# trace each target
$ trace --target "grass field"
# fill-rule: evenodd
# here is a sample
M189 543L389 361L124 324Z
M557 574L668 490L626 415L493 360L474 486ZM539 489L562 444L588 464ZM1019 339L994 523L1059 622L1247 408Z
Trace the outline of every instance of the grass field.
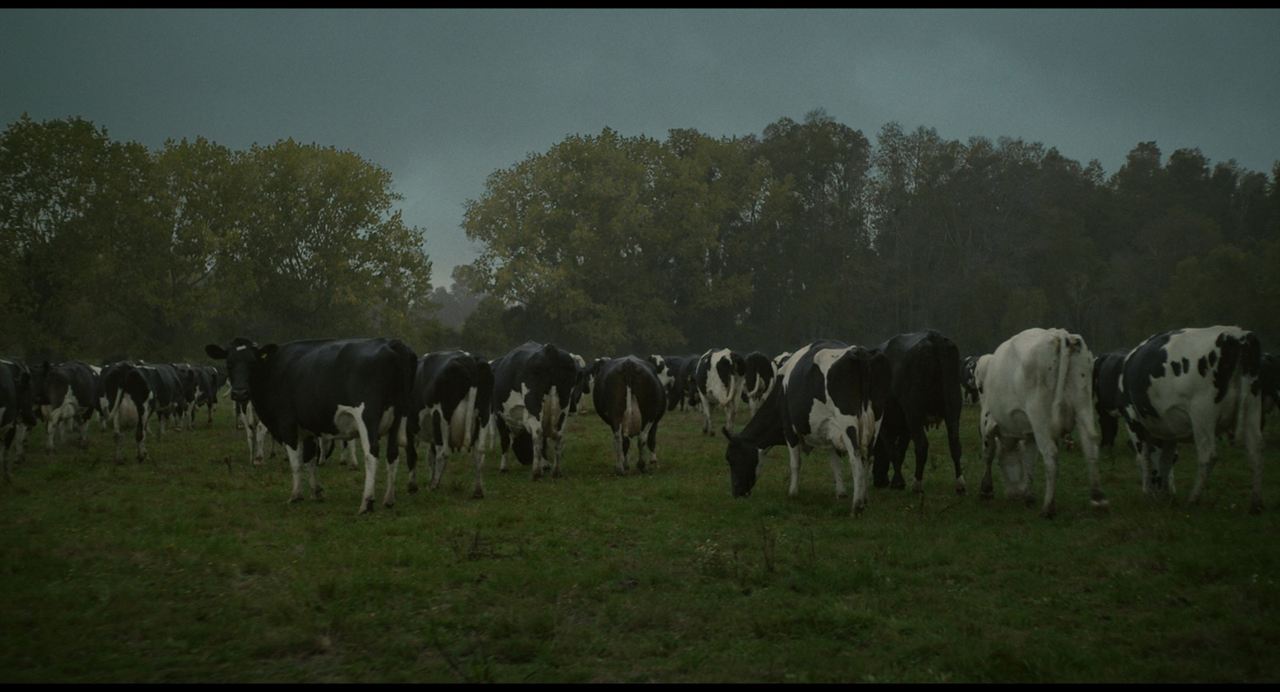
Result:
M525 466L499 475L495 453L486 461L486 499L470 500L471 468L462 455L452 459L440 488L409 496L402 464L397 506L381 507L385 468L380 469L375 513L356 517L363 474L331 460L319 469L327 499L289 505L290 475L282 452L261 467L249 466L244 438L224 401L212 426L149 439L150 462L111 463L112 437L92 423L90 448L45 452L43 427L29 439L27 458L0 493L0 678L7 682L246 681L1280 681L1280 468L1280 424L1268 429L1263 514L1249 516L1247 464L1240 449L1224 450L1199 507L1185 504L1195 464L1191 446L1184 444L1176 475L1181 502L1143 499L1130 452L1104 452L1100 463L1110 511L1090 510L1082 457L1069 451L1060 464L1057 518L1041 520L1042 467L1036 468L1036 507L1005 499L996 469L996 500L980 501L976 408L966 406L962 426L969 496L955 497L942 431L934 429L923 495L872 488L866 514L853 518L848 500L836 500L825 451L805 457L799 498L787 498L786 448L773 449L751 498L730 499L723 437L704 437L694 413L669 413L658 433L660 468L645 475L614 476L610 433L592 412L570 420L562 479L531 482Z

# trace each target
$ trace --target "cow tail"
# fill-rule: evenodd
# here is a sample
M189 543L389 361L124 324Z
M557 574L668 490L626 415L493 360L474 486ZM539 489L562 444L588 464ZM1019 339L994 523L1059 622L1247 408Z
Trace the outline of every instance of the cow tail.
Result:
M1051 417L1056 429L1062 430L1062 413L1063 399L1068 372L1071 349L1070 344L1070 334L1065 334L1056 339L1058 350L1058 365Z
M962 407L961 378L961 365L959 349L951 340L943 340L943 348L933 349L941 360L937 365L941 378L943 388L944 422L947 432L949 450L953 458L958 460L961 454L960 436L960 420Z
M1260 393L1255 391L1261 376L1262 358L1261 345L1256 335L1251 332L1246 332L1240 339L1241 344L1240 353L1235 367L1240 371L1240 383L1236 408L1236 421L1235 436L1236 444L1244 444L1244 439L1247 409L1251 395ZM1260 409L1260 399L1258 403Z
M403 418L406 446L406 466L410 469L416 468L416 439L419 427L418 417L414 408L414 397L413 392L418 360L416 353L400 340L392 340L391 346L397 357L397 369L394 406L396 410L395 419ZM397 443L396 432L399 428L400 420L395 420L392 425L389 446Z

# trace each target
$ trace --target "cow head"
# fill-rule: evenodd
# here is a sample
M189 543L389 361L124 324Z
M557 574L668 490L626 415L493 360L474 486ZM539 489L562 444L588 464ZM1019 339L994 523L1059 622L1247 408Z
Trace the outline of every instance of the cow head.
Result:
M752 445L731 434L727 428L722 428L722 432L728 441L726 456L730 471L731 489L732 496L736 498L749 496L757 480L757 471L760 460L760 450Z
M277 349L277 344L267 344L260 347L250 340L242 337L235 337L227 349L215 344L207 345L205 351L210 358L225 360L228 379L231 385L230 395L233 401L240 403L247 402L251 396L250 383L252 374L263 366L274 354Z

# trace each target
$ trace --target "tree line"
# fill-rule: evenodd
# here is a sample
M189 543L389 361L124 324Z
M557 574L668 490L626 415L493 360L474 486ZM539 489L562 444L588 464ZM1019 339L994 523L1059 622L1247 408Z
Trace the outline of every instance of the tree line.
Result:
M236 151L203 138L166 142L157 150L113 138L81 117L37 122L24 115L0 135L0 353L29 358L198 358L210 335L245 335L263 342L352 335L397 335L421 352L459 346L494 358L527 338L553 342L583 355L700 352L715 344L776 353L821 337L871 345L897 333L933 327L954 339L964 353L983 353L1027 326L1058 326L1083 334L1095 353L1132 346L1150 334L1174 327L1230 323L1256 330L1267 345L1280 340L1280 161L1267 175L1181 148L1165 156L1155 142L1139 142L1110 177L1096 160L1083 165L1042 144L1012 138L947 140L928 127L908 132L892 122L869 138L817 109L798 121L782 117L757 135L712 137L692 129L671 129L664 140L603 130L597 135L574 135L491 174L480 194L466 203L462 229L483 248L475 262L455 268L453 289L433 288L424 230L404 224L389 171L350 152L291 140Z
M1082 166L1050 147L1013 138L948 140L929 127L907 132L894 122L883 126L872 141L817 109L798 122L782 117L758 135L715 138L690 129L671 130L665 140L623 136L608 128L593 136L574 135L489 176L483 194L467 203L463 229L484 247L478 260L455 270L456 285L486 295L459 333L474 348L498 352L527 337L549 340L585 354L701 352L713 344L777 353L821 337L871 345L900 332L934 328L953 338L964 353L985 353L1026 326L1062 327L1083 335L1095 353L1133 346L1150 334L1176 327L1234 323L1254 330L1270 345L1280 338L1280 162L1267 174L1246 170L1232 161L1212 163L1197 149L1177 149L1166 158L1155 142L1139 142L1109 178L1096 160Z
M393 334L422 343L434 339L439 329L429 297L431 268L420 229L404 224L389 172L353 153L290 140L237 151L204 139L168 141L155 152L135 142L115 142L104 129L80 117L36 122L25 115L0 133L0 334L0 353L35 359L127 357L149 359L200 358L209 339L245 335L265 342L314 337Z

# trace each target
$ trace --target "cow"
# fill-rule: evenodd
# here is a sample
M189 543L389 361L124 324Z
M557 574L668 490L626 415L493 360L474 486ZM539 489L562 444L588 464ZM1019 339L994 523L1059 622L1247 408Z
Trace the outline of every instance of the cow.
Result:
M419 434L427 446L427 460L431 489L436 489L441 481L449 455L455 452L471 451L474 463L473 499L484 498L482 468L485 455L479 443L481 432L489 423L494 385L493 371L488 361L461 350L428 353L419 360L413 387L414 415L418 416ZM418 488L415 466L409 466L409 492L416 492Z
M892 378L885 418L873 452L874 486L879 487L906 488L900 471L909 445L913 445L916 460L914 492L922 492L923 473L928 454L927 426L944 423L955 474L955 493L963 495L965 491L959 435L959 420L961 411L960 360L958 348L951 340L934 330L896 335L875 347L884 354L890 363ZM891 482L887 473L891 464L895 473Z
M570 356L575 363L576 373L575 385L570 398L569 413L573 415L579 415L584 412L582 402L586 401L590 391L590 385L588 381L588 365L583 357L575 353L569 352Z
M79 361L69 361L53 365L45 361L31 373L33 398L47 424L47 451L54 450L55 436L60 431L65 438L65 427L75 426L79 432L79 442L82 449L88 446L87 431L89 419L99 407L98 395L92 370L86 363Z
M1113 447L1118 431L1121 415L1122 403L1119 386L1126 351L1111 351L1095 358L1092 369L1091 382L1095 410L1099 418L1101 434L1099 448Z
M313 496L320 501L324 492L316 477L317 438L359 439L365 462L365 480L358 515L373 511L380 436L387 435L385 507L395 505L395 478L399 453L398 435L403 424L408 467L416 464L417 419L413 414L413 382L417 365L417 354L397 338L299 340L278 345L271 342L261 346L239 336L227 347L209 343L205 352L212 358L225 361L232 387L232 400L249 400L270 435L283 444L293 473L290 503L302 500L301 469L306 464Z
M975 370L978 356L966 356L963 360L961 366L961 382L964 400L970 404L974 404L978 403L978 392L975 375Z
M628 468L627 458L632 437L636 437L639 449L636 469L643 474L648 465L657 466L656 438L658 425L667 408L666 391L653 363L633 356L625 356L607 361L598 368L592 401L599 416L612 431L616 458L615 471L616 475L625 475Z
M11 469L14 457L22 457L23 431L36 425L33 409L34 405L31 376L26 366L15 361L0 359L0 462L6 482L11 482Z
M179 429L194 429L195 408L200 386L200 377L195 367L188 363L172 363L171 365L177 370L182 386L184 402L178 417L178 423L175 427Z
M1173 467L1179 441L1194 441L1198 459L1197 473L1188 502L1197 504L1216 459L1216 434L1227 433L1244 446L1252 471L1251 513L1262 511L1261 484L1262 349L1257 335L1238 326L1218 326L1180 329L1152 335L1125 356L1119 388L1124 405L1122 412L1132 440L1136 443L1138 467L1143 494L1161 491L1174 495Z
M160 435L163 436L165 420L169 417L181 417L185 405L185 397L179 371L170 364L152 364L116 362L103 369L103 392L108 401L108 419L115 443L115 462L121 463L121 431L134 430L137 460L142 463L147 458L146 435L152 415L159 418Z
M101 375L103 368L92 364L87 364L92 373L95 396L95 412L98 417L101 429L105 431L107 427L107 401L103 389Z
M1031 491L1032 467L1037 450L1042 457L1045 469L1045 494L1041 517L1050 518L1056 514L1055 493L1057 472L1058 442L1067 432L1076 431L1085 456L1091 490L1091 504L1103 509L1108 503L1101 489L1097 464L1099 434L1094 422L1092 383L1093 357L1082 337L1062 329L1029 328L1006 340L995 351L980 358L975 371L980 393L980 433L986 470L979 495L984 499L992 498L991 464L998 453L1007 483L1005 496L1021 495L1028 504L1035 503Z
M775 372L779 372L782 370L783 366L793 353L790 351L784 351L774 357L772 361L773 363Z
M701 404L704 419L703 434L715 436L711 429L711 410L713 406L723 406L726 416L726 428L732 431L734 414L743 384L745 369L745 361L741 355L727 348L713 349L707 351L699 358L695 372L695 381Z
M735 498L749 495L761 470L764 450L782 443L787 445L790 458L790 477L789 496L797 497L799 489L800 451L818 447L829 447L837 498L847 497L840 459L841 451L847 457L852 471L853 485L852 512L858 516L866 507L868 463L887 410L891 380L890 363L883 353L831 340L819 340L800 348L785 363L777 384L738 435L732 435L727 428L722 431L729 442L726 457L730 469L731 493Z
M531 466L531 478L537 481L541 476L548 460L552 477L559 477L568 405L577 376L577 367L569 354L553 345L527 341L493 362L494 392L491 402L495 428L501 442L500 472L506 472L506 451L513 446L516 458L522 464Z
M777 370L768 356L758 351L754 351L744 357L744 378L740 398L749 405L749 415L753 415L773 386Z
M655 372L663 388L667 411L675 410L678 405L683 411L688 399L687 393L689 364L692 359L696 367L697 355L682 356L676 355L660 355L654 354L647 358L648 362L654 366Z
M677 364L675 374L674 393L679 400L679 406L682 411L699 406L700 396L696 384L696 370L700 357L697 353L681 357ZM669 409L672 404L669 400Z

